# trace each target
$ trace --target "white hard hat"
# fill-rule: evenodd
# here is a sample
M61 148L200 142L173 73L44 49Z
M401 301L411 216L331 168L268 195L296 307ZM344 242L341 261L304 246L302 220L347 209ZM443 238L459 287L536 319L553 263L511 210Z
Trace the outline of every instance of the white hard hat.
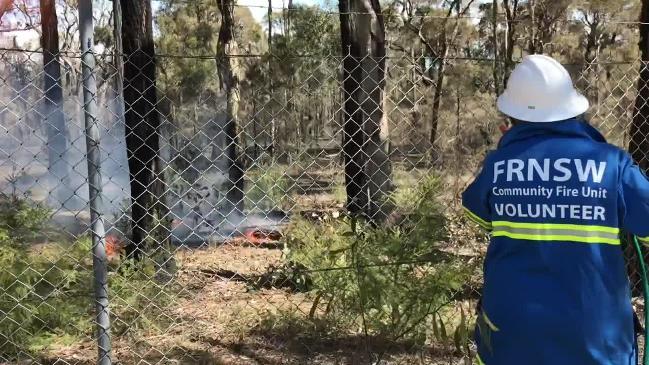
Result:
M508 81L506 89L502 95L498 97L497 104L498 109L503 113L518 120L532 122L550 122L566 120L585 113L589 107L589 101L575 89L568 71L558 62L553 58L542 55L530 55L523 58L522 62L515 67Z

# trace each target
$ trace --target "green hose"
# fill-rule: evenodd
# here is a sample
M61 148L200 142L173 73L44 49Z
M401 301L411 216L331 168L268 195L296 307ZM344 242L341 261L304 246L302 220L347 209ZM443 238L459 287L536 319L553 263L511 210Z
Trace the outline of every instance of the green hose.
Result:
M649 302L649 281L648 281L646 264L644 259L642 247L638 239L634 235L633 239L636 251L640 265L644 303L644 331L645 329L644 338L644 342L643 365L649 365L649 358L648 354L649 346L648 334L649 330L649 313L647 313L647 306Z

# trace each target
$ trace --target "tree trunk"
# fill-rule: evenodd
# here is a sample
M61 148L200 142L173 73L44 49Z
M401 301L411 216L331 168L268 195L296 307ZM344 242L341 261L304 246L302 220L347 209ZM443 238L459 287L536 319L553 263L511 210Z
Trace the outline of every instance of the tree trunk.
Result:
M121 1L123 33L122 31L122 43L124 55L124 76L123 89L125 109L125 134L130 178L131 202L132 237L125 250L127 257L138 260L142 258L145 241L151 232L154 206L154 184L158 183L156 170L159 147L159 115L157 110L156 73L152 24L152 14L150 0Z
M435 151L434 148L436 140L439 121L439 116L444 79L445 79L446 63L446 59L448 55L448 45L445 43L439 60L438 58L439 65L437 72L431 115L431 127L429 137L429 141L432 148L433 156Z
M272 163L276 162L277 146L277 131L278 127L274 111L274 78L270 76L269 81L268 101L264 107L268 109L268 113L270 116L270 146L266 146L269 152ZM273 16L272 0L268 0L267 20L268 22L267 26L268 28L267 38L268 46L268 55L272 55L272 20ZM273 57L268 57L268 69L269 75L273 75Z
M290 32L291 26L291 15L292 17L291 11L295 10L294 9L293 4L293 0L288 0L287 20L287 28Z
M13 5L13 2L11 1L0 1L0 18L7 12L12 9Z
M113 6L113 36L114 40L113 63L115 70L114 83L115 81L115 96L114 101L115 109L115 113L120 123L123 119L124 110L123 97L123 62L122 55L123 51L122 42L122 18L120 0L112 0Z
M635 103L634 114L633 120L630 129L630 138L629 151L643 170L649 172L649 0L643 0L642 4L640 22L640 38L639 47L641 55L641 63L637 88L637 95Z
M291 30L290 24L291 12L293 8L293 0L288 0L287 6L283 8L282 13L283 11L283 33L285 37L290 37L290 28ZM286 4L282 0L283 5Z
M268 0L267 17L267 24L268 28L267 32L268 49L268 53L271 54L272 50L272 18L273 11L272 4L272 0Z
M510 0L504 0L503 3L505 9L506 21L506 35L505 40L506 42L504 46L505 60L504 65L505 65L503 77L503 90L506 88L509 76L514 67L513 53L515 45L516 33L516 25L518 13L518 0L511 0L512 2L510 5Z
M382 221L389 213L386 200L388 193L392 190L391 169L387 148L387 123L383 112L384 104L385 70L386 65L385 32L383 18L378 0L341 0L339 4L342 48L345 53L343 64L343 109L343 152L345 163L345 176L347 195L347 208L351 214L361 214L375 222Z
M122 42L122 16L120 0L112 0L113 4L113 27L114 49L114 57L113 61L116 73L115 77L118 83L116 89L117 92L121 95L122 91L120 86L123 79L123 62L121 55L123 51Z
M360 113L360 106L355 97L355 91L362 82L362 71L359 65L359 60L355 55L360 53L360 46L354 41L352 21L353 15L349 13L351 9L350 2L358 0L339 0L341 39L343 57L343 113L342 117L343 135L342 145L345 169L345 181L347 200L346 207L350 214L355 215L362 214L368 200L363 165L362 147L364 142L362 130L362 119Z
M577 82L585 92L587 97L591 100L595 99L598 91L596 90L597 74L596 67L599 46L599 27L600 23L595 15L590 22L586 16L586 20L589 28L583 55L584 63L580 72L582 76L577 81Z
M493 52L494 54L493 71L494 89L496 96L500 95L500 89L499 66L499 62L498 58L499 54L498 29L498 0L493 0L492 7L492 22Z
M528 5L530 10L531 22L530 33L531 31L528 49L529 54L535 54L538 52L537 43L536 26L537 28L535 12L536 8L534 0L528 0Z
M437 74L433 101L432 110L431 128L429 136L429 140L431 147L431 159L434 163L438 157L434 148L437 136L439 121L439 116L445 77L446 67L446 62L451 44L456 40L459 28L459 17L465 12L460 10L461 0L456 3L457 9L457 17L450 35L448 35L446 25L452 14L453 6L450 8L446 18L445 18L441 36L442 42L442 48L440 53L438 56L439 67L437 69Z
M637 95L634 108L634 113L629 133L629 150L635 161L645 172L649 173L649 0L643 0L640 17L640 35L639 48L641 55L641 62L637 87ZM641 287L637 283L641 283L641 278L637 269L639 261L632 244L629 244L625 250L630 281L632 285L633 295L637 296L641 295Z
M594 80L593 85L594 83L595 109L595 115L599 115L600 108L602 99L602 95L605 91L606 86L604 85L600 87L599 83L602 78L602 66L600 60L600 56L602 48L601 41L600 41L596 50L595 61Z
M258 126L257 128L258 120L257 102L258 104L257 94L253 94L252 101L252 106L253 110L252 115L252 126L253 132L252 130L253 142L253 159L254 163L257 163L259 157L258 132Z
M44 100L42 114L44 118L45 128L47 132L48 160L49 175L51 179L50 184L50 191L54 200L52 204L63 205L72 197L74 192L65 192L70 185L69 181L70 169L68 164L65 160L65 155L68 144L68 134L63 107L63 93L61 81L61 71L59 49L58 23L55 5L55 0L40 0L41 24L41 45L43 52L44 86Z
M217 49L217 63L221 88L225 89L227 98L225 135L226 142L225 153L228 165L228 189L226 197L231 208L227 213L243 214L244 206L244 173L239 153L238 128L238 116L240 96L239 85L239 68L238 59L227 55L236 53L237 45L234 35L234 0L219 0L217 4L222 18Z

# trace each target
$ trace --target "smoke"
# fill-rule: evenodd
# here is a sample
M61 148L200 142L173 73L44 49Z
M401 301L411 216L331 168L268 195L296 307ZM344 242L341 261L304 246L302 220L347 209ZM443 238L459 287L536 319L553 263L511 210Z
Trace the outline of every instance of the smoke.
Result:
M268 212L255 214L238 212L234 207L233 202L228 201L228 190L232 188L228 175L228 160L226 152L226 114L220 113L200 122L205 131L186 141L182 147L169 151L170 170L176 173L171 179L171 191L166 198L168 207L171 207L173 241L188 245L199 245L206 242L222 242L234 236L241 235L247 228L258 227L278 229L284 216ZM177 165L174 161L191 161L186 168ZM225 99L216 100L225 106Z
M8 91L0 91L1 104L7 106L0 110L0 124L2 128L0 135L0 192L25 198L49 206L55 223L62 224L65 231L75 234L85 232L88 224L88 193L85 131L81 95L65 96L62 112L51 105L41 106L42 93L35 86L10 76L11 87ZM115 116L119 115L119 107L110 94L106 96L98 117L102 124L101 133L103 208L107 216L116 214L121 208L121 203L129 197L128 172L124 139L124 124Z
M54 225L75 236L87 233L89 228L88 180L84 118L81 88L75 93L64 93L63 110L53 110L53 105L42 107L43 91L20 72L11 72L7 82L11 87L0 89L0 193L15 195L50 206ZM228 180L225 133L226 118L224 113L214 113L213 108L205 108L206 112L195 121L203 129L189 139L175 143L182 131L171 130L170 121L164 119L160 155L166 172L168 190L161 198L171 213L173 242L192 245L224 240L241 233L250 227L276 228L284 217L265 214L244 214L233 212L231 203L227 201L227 191L231 185ZM129 234L120 224L128 220L130 201L129 173L125 140L124 107L118 94L109 88L98 95L98 114L101 156L102 200L100 209L104 214L106 228L114 233ZM225 99L221 97L212 104L225 105ZM35 70L22 69L26 75Z

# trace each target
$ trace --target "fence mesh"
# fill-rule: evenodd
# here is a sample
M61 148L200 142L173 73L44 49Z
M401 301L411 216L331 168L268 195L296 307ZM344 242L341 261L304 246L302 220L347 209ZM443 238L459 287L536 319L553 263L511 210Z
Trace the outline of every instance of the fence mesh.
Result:
M471 335L481 283L481 265L488 237L461 215L459 198L488 151L495 148L505 119L495 111L495 99L506 75L507 61L476 55L459 37L443 58L399 46L393 38L384 57L360 56L324 45L309 55L287 52L277 35L275 47L263 52L228 52L226 56L177 52L161 38L154 58L143 49L130 53L98 52L94 67L76 50L54 55L16 47L0 49L0 359L0 363L86 364L96 362L99 318L96 314L98 274L106 266L109 316L110 348L100 348L99 355L115 363L172 364L365 364L472 363ZM592 101L588 119L613 143L627 149L642 64L635 50L612 48L583 63L566 64L578 88ZM611 23L635 47L637 25ZM101 197L91 206L88 196L97 187ZM319 19L337 20L338 14L316 13ZM313 34L314 45L332 34ZM160 18L158 32L171 29ZM96 92L85 83L90 78L96 82ZM97 106L88 120L89 102ZM630 273L634 285L638 284L637 272ZM561 54L549 44L545 52ZM99 220L105 227L105 234L96 227ZM92 73L83 77L82 64Z

